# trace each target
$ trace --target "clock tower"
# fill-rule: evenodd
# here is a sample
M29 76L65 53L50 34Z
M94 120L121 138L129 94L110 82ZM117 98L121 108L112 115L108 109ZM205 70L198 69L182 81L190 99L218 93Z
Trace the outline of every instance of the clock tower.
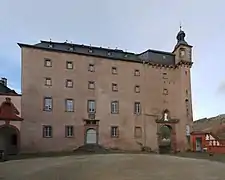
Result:
M176 55L175 62L177 64L180 62L187 62L192 63L192 46L187 43L185 39L186 34L185 33L181 28L180 26L180 30L177 35L176 40L177 38L177 43L173 51L174 54Z
M180 26L180 30L177 35L176 40L177 38L177 43L174 48L173 52L175 55L175 64L177 71L178 84L180 93L179 99L180 103L180 108L179 114L180 112L180 117L179 128L180 134L183 134L183 137L186 137L184 141L186 141L186 148L190 150L190 135L191 127L193 122L192 105L191 81L191 68L193 63L192 60L192 46L187 43L185 39L186 34L185 33Z

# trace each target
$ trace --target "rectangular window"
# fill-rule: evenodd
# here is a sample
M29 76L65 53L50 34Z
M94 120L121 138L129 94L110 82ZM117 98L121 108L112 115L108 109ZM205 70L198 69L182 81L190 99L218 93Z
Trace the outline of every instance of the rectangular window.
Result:
M89 64L89 66L88 71L92 72L96 71L95 70L94 64Z
M52 79L50 78L45 78L45 86L52 86Z
M188 96L188 90L186 90L186 96Z
M74 100L72 99L66 99L65 102L65 108L66 112L73 112L74 110Z
M66 64L66 68L69 69L73 69L73 62L71 61L67 61Z
M135 102L134 105L134 114L138 114L137 115L141 114L141 103L139 102Z
M118 91L118 87L116 83L112 83L112 91Z
M117 67L112 67L112 74L117 74Z
M168 95L168 89L163 89L163 95Z
M166 72L163 72L163 79L168 79L167 74Z
M44 62L44 66L47 67L52 67L52 60L50 59L45 59Z
M51 138L52 136L52 126L46 125L44 125L43 128L43 138Z
M95 100L88 100L88 107L87 111L90 113L95 113L96 111L96 104Z
M141 127L135 127L134 132L135 139L136 138L141 138L142 136L142 131Z
M69 79L67 79L66 82L66 87L68 88L72 88L73 86L73 81Z
M135 86L135 91L136 93L140 93L140 86L138 85Z
M44 97L44 108L43 106L44 111L52 111L52 103L53 101L51 97Z
M89 81L88 84L88 89L95 89L95 82L93 81Z
M137 70L137 68L134 72L134 76L140 76L140 70Z
M70 126L65 126L65 136L68 137L74 137L74 127L69 125Z
M119 101L112 101L111 104L111 113L114 114L118 114L119 112Z
M114 138L118 138L119 136L119 127L117 126L112 126L111 129L111 137Z

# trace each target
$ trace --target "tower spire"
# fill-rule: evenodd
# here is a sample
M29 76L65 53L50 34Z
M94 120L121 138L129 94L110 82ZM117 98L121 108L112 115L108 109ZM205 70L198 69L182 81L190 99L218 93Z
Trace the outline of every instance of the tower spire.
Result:
M185 33L182 29L182 25L180 21L179 30L179 31L176 37L177 41L177 43L174 49L175 49L180 45L188 45L188 44L185 40L186 33L185 35Z
M182 23L180 21L180 25L179 28L180 26L180 31L182 31Z

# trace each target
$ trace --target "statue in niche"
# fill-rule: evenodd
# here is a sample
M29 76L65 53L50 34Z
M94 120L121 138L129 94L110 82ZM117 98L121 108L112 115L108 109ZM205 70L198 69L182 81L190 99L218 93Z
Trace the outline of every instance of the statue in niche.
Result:
M164 121L168 121L168 113L166 112L164 112Z
M209 139L210 141L209 136L207 133L205 141L206 139L208 141Z

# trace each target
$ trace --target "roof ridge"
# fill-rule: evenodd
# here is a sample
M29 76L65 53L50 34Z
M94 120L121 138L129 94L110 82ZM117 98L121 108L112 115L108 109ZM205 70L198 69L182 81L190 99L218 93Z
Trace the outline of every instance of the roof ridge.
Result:
M50 43L63 45L68 44L66 45L71 45L83 47L92 48L101 49L110 51L114 51L121 52L129 54L138 55L138 54L133 52L125 51L121 49L117 49L116 47L116 49L103 47L99 46L95 46L94 44L94 46L85 44L81 44L66 42L49 41L42 40L39 42L44 43Z
M49 51L54 51L72 53L83 55L99 57L110 59L114 59L119 60L132 62L143 63L144 61L148 61L149 63L168 66L175 67L175 56L173 53L156 50L152 50L150 49L146 51L145 50L146 54L140 53L142 54L136 54L138 53L124 51L120 49L113 49L101 47L86 45L76 44L65 42L61 42L47 41L41 40L40 43L32 45L19 43L18 44L20 47L37 48Z

